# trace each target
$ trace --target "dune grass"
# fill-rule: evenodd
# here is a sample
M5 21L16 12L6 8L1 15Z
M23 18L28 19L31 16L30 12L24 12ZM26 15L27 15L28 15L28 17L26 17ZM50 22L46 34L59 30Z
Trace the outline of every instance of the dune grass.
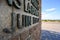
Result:
M60 22L60 20L43 20L41 21L48 22Z

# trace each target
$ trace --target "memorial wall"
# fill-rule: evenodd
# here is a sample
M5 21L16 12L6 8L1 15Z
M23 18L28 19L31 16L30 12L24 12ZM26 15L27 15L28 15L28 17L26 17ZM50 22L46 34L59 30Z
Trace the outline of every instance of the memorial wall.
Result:
M40 15L41 17L41 13L40 10L41 12L40 6L41 2L40 4L41 0L0 0L0 40L39 40L40 38L41 22L41 18ZM37 36L37 37L36 38L36 36Z

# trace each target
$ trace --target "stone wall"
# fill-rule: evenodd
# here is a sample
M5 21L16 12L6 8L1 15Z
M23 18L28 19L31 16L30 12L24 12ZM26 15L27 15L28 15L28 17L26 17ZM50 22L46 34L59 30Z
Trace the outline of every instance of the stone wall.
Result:
M33 21L30 23L33 24L27 27L24 27L20 29L17 28L17 25L14 32L12 33L7 33L3 32L3 29L7 28L7 29L11 30L12 25L11 27L12 22L11 19L12 21L11 15L13 10L13 13L18 14L20 14L20 25L22 25L22 15L24 15L31 16L31 20L33 20L32 16L33 17L39 18L40 17L39 21L40 20L41 20L41 9L39 9L39 17L33 15L28 13L24 12L24 3L23 5L24 1L23 3L24 0L20 0L21 2L21 9L16 9L14 6L12 11L12 6L9 6L6 0L0 0L0 40L30 40L28 39L33 40L40 40L40 34L41 30L40 32L41 28L41 21L38 22L39 23L34 24L32 23ZM39 2L41 2L40 0ZM40 8L40 5L39 6ZM15 20L15 22L16 22L16 21ZM15 25L14 24L14 26L15 26Z

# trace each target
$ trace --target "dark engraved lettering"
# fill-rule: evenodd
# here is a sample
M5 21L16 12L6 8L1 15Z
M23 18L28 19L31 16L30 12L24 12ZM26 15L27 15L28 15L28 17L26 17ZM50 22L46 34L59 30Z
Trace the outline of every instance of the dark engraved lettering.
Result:
M25 27L25 15L22 15L22 26Z
M20 9L21 8L21 4L19 0L15 0L14 2L13 0L13 6L14 4L15 8Z
M38 1L36 0L24 0L24 11L28 13L30 13L36 16L40 15L38 13ZM26 3L26 1L27 1L27 2ZM32 4L32 5L31 6L31 4Z
M31 6L31 14L36 15L34 16L38 16L38 14L39 16L38 11L35 7Z
M31 0L31 2L36 9L38 10L38 4L39 4L37 0Z
M27 9L30 14L31 12L31 8L29 2L27 5Z
M11 6L12 6L12 5L18 9L22 8L21 7L21 3L20 0L7 0L8 5Z
M31 25L31 17L30 16L22 15L22 26L26 27L27 26Z
M31 17L29 16L25 16L25 26L27 26L31 25Z
M7 0L8 5L11 6L12 6L12 2L13 4L12 0Z
M24 0L24 11L30 13L31 9L30 2L29 0ZM26 1L27 1L27 2L26 3Z
M17 28L20 29L21 28L20 23L20 14L17 14Z
M33 24L37 23L39 20L39 18L34 18L33 16Z
M11 13L11 26L12 32L14 32L17 26L17 15L15 13Z
M9 28L5 28L4 27L3 32L8 33L12 33L12 30L8 29Z
M35 7L31 6L31 14L35 15L34 14L35 10L34 12L34 8Z

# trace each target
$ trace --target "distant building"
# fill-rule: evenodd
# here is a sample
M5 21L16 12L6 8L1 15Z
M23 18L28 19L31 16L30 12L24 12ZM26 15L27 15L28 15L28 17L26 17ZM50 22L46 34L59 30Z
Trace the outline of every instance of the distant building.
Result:
M40 40L40 34L41 30L40 32L41 28L41 0L0 0L0 40Z

